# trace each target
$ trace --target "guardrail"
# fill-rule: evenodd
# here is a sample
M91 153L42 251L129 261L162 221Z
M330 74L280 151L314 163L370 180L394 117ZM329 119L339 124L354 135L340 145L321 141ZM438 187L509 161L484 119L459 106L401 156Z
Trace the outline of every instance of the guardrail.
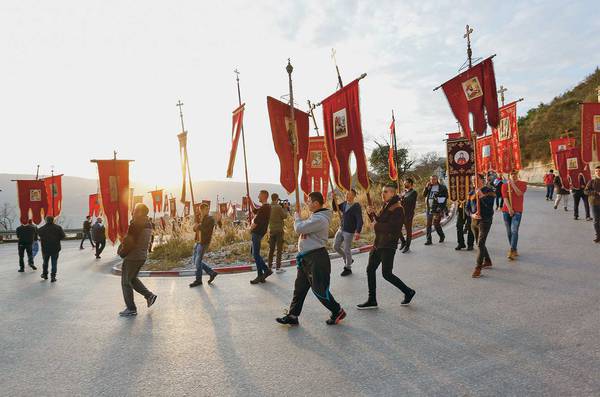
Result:
M16 230L10 230L8 231L0 231L0 242L4 241L5 242L17 242ZM64 229L67 239L79 239L83 237L83 229L79 228L80 229Z

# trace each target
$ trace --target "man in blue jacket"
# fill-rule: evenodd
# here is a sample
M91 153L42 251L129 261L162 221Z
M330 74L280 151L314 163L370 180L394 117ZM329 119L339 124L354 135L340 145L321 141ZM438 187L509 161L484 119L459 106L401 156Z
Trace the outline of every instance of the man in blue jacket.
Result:
M340 213L341 220L339 229L336 233L334 243L334 250L341 255L345 264L341 276L347 276L352 274L351 266L353 261L352 256L352 240L358 240L363 226L362 210L360 204L354 201L357 194L356 190L352 189L346 192L346 201L342 202L339 206L333 201L333 210Z

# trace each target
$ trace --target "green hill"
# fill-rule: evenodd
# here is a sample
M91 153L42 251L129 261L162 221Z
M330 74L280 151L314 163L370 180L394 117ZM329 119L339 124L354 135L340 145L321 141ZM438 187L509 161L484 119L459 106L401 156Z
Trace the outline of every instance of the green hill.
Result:
M597 102L597 89L600 85L600 69L596 68L595 72L571 90L555 98L548 104L541 104L537 107L529 110L526 116L520 117L518 122L523 160L523 166L536 161L549 162L550 158L549 147L547 142L551 139L558 137L567 129L572 131L578 142L580 141L580 113L578 103L583 102Z

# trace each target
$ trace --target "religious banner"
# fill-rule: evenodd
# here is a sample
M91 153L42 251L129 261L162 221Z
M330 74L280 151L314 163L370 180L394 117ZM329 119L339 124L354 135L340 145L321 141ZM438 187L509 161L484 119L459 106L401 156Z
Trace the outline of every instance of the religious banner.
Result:
M101 216L101 208L100 195L98 194L90 194L89 197L88 204L89 210L88 212L88 216L98 217Z
M474 152L471 141L465 138L459 139L447 140L447 155L448 185L450 200L462 202L468 199L470 187L470 178L475 175Z
M299 167L298 165L301 159L304 165L307 161L308 144L309 134L309 115L301 110L294 108L294 113L295 125L291 126L290 105L271 97L267 97L267 104L273 141L274 147L280 162L280 183L289 194L295 191L296 182L297 176L294 170L296 169L299 175ZM294 164L294 145L296 148L296 164Z
M230 218L235 221L237 216L238 204L232 203L231 201L228 203L227 216Z
M175 199L174 197L169 199L169 205L170 215L172 218L176 218L177 216L176 201L176 197Z
M45 185L48 203L48 211L47 216L51 216L55 217L59 216L62 210L62 174L48 177L42 179Z
M572 188L581 189L580 176L582 176L585 183L591 179L591 173L588 164L583 161L581 151L579 147L573 147L557 153L558 170L561 178L567 189L568 188Z
M169 201L168 196L166 193L164 196L164 202L163 200L164 205L163 208L163 212L165 213L169 212Z
M582 103L580 108L581 116L581 138L582 160L588 163L592 161L600 161L600 103Z
M558 164L557 153L561 151L566 150L575 146L576 142L575 138L569 137L563 137L555 139L549 141L550 146L550 150L553 162L555 168L558 169L559 165Z
M473 121L473 129L478 135L482 135L486 130L486 124L493 128L497 128L500 120L498 105L496 84L492 59L490 57L462 73L445 83L441 86L448 101L453 114L460 124L466 138L471 139L471 127L469 121L470 114L472 115Z
M250 203L249 197L245 196L243 196L242 199L242 211L244 212L248 212L249 210L249 201Z
M325 141L329 157L334 173L334 178L337 186L345 190L350 190L352 186L352 173L350 169L350 156L353 151L357 165L356 173L358 183L367 191L369 187L368 171L363 140L359 100L359 80L356 79L322 101L325 137Z
M483 173L492 170L497 170L496 148L495 146L494 137L490 135L483 137L476 138L476 155L477 173Z
M129 222L129 160L116 160L97 160L100 188L102 209L106 219L106 225L108 237L114 244L118 239L122 239L127 233Z
M182 188L180 200L183 204L186 200L187 193L186 189L187 167L187 133L188 132L184 131L177 135L179 143L180 153L180 158L182 170Z
M395 137L395 121L393 118L390 127L390 143L388 153L388 160L389 178L394 181L396 181L398 177L398 173L395 156L396 156L394 145Z
M447 140L452 140L461 139L463 136L462 132L458 131L459 132L447 133L446 132L447 138Z
M193 212L195 216L200 214L201 212L201 207L202 203L195 203L193 206Z
M40 224L43 218L47 216L48 208L47 190L43 180L17 180L17 188L18 202L20 210L20 220L22 224L26 224L31 219L36 224Z
M188 217L190 214L191 206L191 202L189 201L185 201L184 204L184 217Z
M517 110L516 108L517 102L513 102L500 108L500 120L498 128L492 128L492 134L494 141L496 156L496 171L502 173L510 173L513 169L520 170L522 169L520 144L518 128Z
M160 212L163 207L163 200L162 202L163 196L163 189L157 189L159 190L151 191L150 193L152 198L153 208L153 212Z
M226 177L230 179L233 175L233 171L239 139L241 134L243 123L244 108L245 104L243 104L233 111L232 118L232 145L230 150L230 154L227 168Z
M219 213L222 215L226 215L228 211L228 204L226 203L219 203Z
M307 160L303 162L302 176L301 181L301 187L305 195L315 191L321 192L326 199L328 192L330 163L328 158L324 136L308 137L308 147Z

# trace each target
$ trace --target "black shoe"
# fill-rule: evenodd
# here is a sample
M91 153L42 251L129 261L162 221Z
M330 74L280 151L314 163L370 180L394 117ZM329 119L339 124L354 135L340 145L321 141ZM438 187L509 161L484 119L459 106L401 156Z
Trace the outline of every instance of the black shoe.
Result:
M472 246L468 246L467 249L467 251L473 251L474 249L474 247Z
M130 309L126 309L120 312L119 313L120 316L125 317L136 316L138 311Z
M432 243L431 239L429 239L423 244L427 246L429 245L432 245Z
M443 236L440 236L439 241L439 243L443 243L445 240L445 235L441 235Z
M35 265L31 264L29 265L32 270L37 270L37 267Z
M578 220L578 216L574 216L574 220Z
M287 314L284 317L276 318L276 320L279 324L291 326L296 326L299 324L298 317Z
M84 249L81 245L80 248L80 250L83 250Z
M51 275L51 280L49 281L53 282L56 282L57 280L55 275Z
M147 306L148 308L152 306L155 302L158 296L153 294L152 296L146 299L147 301Z
M210 276L209 281L208 279L208 284L211 284L218 275L218 272L217 274L216 272L211 275Z
M267 278L274 273L273 272L271 269L267 269L267 271L263 274L261 282L264 283L266 279Z
M467 247L463 244L459 244L459 246L458 244L456 248L455 246L455 250L458 250L456 251L463 249Z
M402 250L406 247L406 241L404 240L405 241L401 241L401 244L399 248L397 249L401 251Z
M340 309L338 313L336 314L332 314L331 316L326 322L327 325L335 325L342 321L346 316L346 311L345 313L344 309Z
M352 274L352 270L348 268L344 267L344 268L341 274L342 277L347 276Z
M406 294L404 299L401 303L401 305L407 305L409 304L416 293L416 291L414 290L410 290L412 291L407 294Z
M20 268L19 268L18 272L24 272L24 268L22 267Z
M408 245L400 252L404 254L409 252L410 250L410 245Z
M600 236L599 238L597 238L593 241L596 243L600 243Z
M365 303L359 304L357 305L357 309L360 310L377 309L378 307L376 300L372 299L368 299Z
M203 284L201 279L196 279L196 280L189 284L190 289L191 288L202 285Z
M42 279L47 280L48 278L48 277L47 273L42 273L41 276Z
M258 284L262 282L264 282L264 280L262 276L257 276L256 278L250 281L250 284L254 284L252 285Z

